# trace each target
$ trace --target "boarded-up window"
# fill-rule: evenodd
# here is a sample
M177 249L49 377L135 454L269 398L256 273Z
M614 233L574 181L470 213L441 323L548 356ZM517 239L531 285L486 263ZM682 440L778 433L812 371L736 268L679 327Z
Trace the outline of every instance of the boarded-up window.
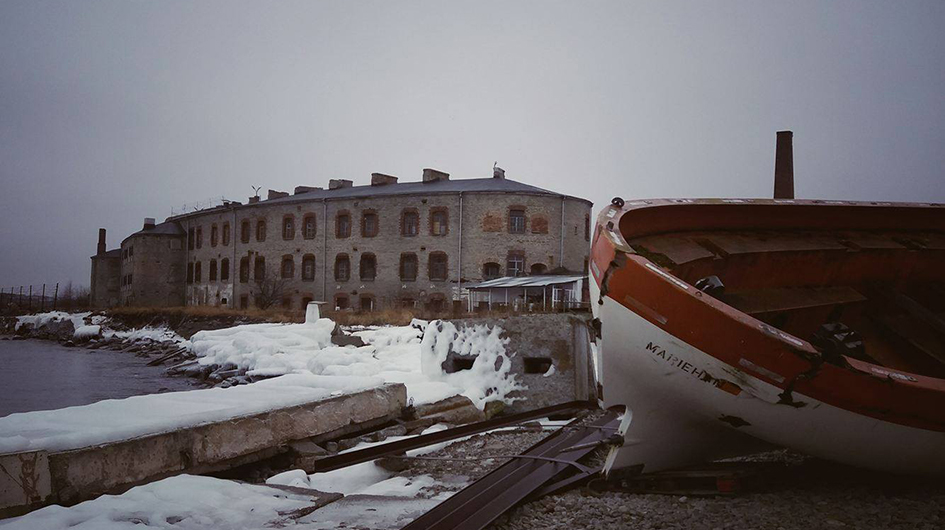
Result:
M265 278L266 273L265 260L264 256L256 256L254 264L254 280L257 282L262 282Z
M335 306L336 310L345 310L349 308L349 299L347 295L340 294L335 297Z
M228 258L223 258L220 263L220 281L228 281L230 273L229 267L230 263Z
M202 266L202 262L196 261L194 264L194 282L199 284L202 280L201 276L203 275L201 270Z
M534 215L531 220L531 232L535 234L548 234L548 227L549 223L546 217L542 215Z
M501 273L501 268L499 263L492 262L484 263L483 270L483 280L489 280L494 279L500 277Z
M265 220L260 220L257 222L256 233L256 239L259 243L265 241L266 237L266 224Z
M250 242L251 226L250 221L246 220L241 223L241 234L240 236L241 242L245 244Z
M437 281L445 281L448 277L448 258L446 253L442 252L431 252L429 256L428 271L430 280Z
M311 254L306 254L302 260L302 281L314 281L315 273L315 256Z
M530 275L540 275L545 273L547 269L546 265L539 263L530 265Z
M377 267L376 259L373 253L365 253L361 255L359 269L360 279L364 281L370 281L376 279Z
M211 282L215 282L217 279L217 262L215 259L211 259L209 262L208 280Z
M230 227L229 223L224 223L222 229L222 246L228 246L230 242Z
M418 262L417 255L413 253L402 253L400 260L400 277L402 281L415 281L417 277Z
M196 230L196 248L198 249L202 248L202 227L197 227Z
M216 247L218 243L218 226L215 224L211 225L210 241L211 247Z
M239 280L242 283L247 283L249 280L250 269L248 257L243 257L240 259Z

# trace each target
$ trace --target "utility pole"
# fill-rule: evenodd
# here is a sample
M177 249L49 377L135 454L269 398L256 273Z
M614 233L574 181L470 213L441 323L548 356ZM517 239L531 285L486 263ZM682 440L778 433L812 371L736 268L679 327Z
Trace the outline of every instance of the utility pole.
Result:
M59 283L57 282L54 293L53 310L54 311L58 310L57 309L58 292L59 288Z

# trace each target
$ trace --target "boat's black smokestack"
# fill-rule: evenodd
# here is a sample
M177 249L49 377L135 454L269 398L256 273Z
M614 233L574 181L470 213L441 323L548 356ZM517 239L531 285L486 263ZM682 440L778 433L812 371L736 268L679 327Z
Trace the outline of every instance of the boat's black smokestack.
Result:
M774 199L794 199L793 149L793 131L777 131L776 150L774 193Z

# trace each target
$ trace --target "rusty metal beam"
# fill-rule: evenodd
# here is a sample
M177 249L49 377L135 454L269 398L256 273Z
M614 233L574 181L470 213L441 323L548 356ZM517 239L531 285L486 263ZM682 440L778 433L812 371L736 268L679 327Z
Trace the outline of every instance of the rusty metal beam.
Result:
M307 472L325 472L377 459L385 456L400 454L406 451L456 439L553 415L581 410L596 409L599 404L589 401L574 401L507 416L498 417L437 432L366 448L316 460L311 469L306 469Z
M587 426L579 426L560 429L523 453L526 458L514 458L438 505L406 526L402 530L479 530L487 526L503 513L542 488L548 481L560 476L562 472L572 468L569 462L575 462L595 449L594 441L605 443L613 432L599 427L617 424L618 420L615 413L609 413ZM578 481L571 477L556 480L549 490Z

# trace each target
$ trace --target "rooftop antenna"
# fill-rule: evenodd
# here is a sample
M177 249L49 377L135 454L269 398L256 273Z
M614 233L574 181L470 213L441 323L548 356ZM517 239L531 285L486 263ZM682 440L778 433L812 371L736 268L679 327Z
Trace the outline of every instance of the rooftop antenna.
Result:
M261 189L261 187L254 186L250 186L254 189L255 196L259 197L259 192Z

